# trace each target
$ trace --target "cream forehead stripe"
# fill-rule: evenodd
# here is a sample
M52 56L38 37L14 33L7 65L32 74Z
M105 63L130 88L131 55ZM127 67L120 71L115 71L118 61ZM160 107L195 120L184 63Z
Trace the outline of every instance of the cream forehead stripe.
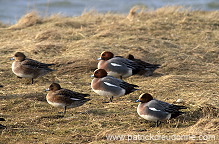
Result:
M143 92L139 97L139 100L144 94Z

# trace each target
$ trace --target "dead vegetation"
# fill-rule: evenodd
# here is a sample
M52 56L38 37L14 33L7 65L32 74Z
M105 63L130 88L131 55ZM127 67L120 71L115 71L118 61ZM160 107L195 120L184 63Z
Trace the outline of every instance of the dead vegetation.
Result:
M41 22L40 18L37 14L36 12L32 12L30 13L29 13L22 17L16 24L9 27L9 29L20 29L28 27L36 24Z
M117 143L131 143L127 141L108 141L105 136L112 134L125 135L146 135L150 134L154 135L158 134L165 135L215 135L218 141L219 121L218 116L219 100L218 102L219 91L219 73L218 69L219 59L219 13L216 11L209 12L197 11L190 11L181 7L166 7L152 11L145 10L140 7L134 7L127 16L108 13L106 14L100 14L94 11L85 13L78 17L71 17L53 16L45 18L40 17L35 13L28 14L19 20L18 23L12 26L7 26L0 24L1 29L0 42L1 65L0 70L0 84L4 86L0 91L0 117L6 119L0 123L8 128L1 130L1 143ZM111 51L116 55L120 55L125 56L129 53L147 62L160 64L163 66L151 77L134 76L124 80L140 86L140 90L126 96L115 99L115 102L110 104L102 104L103 98L97 95L91 90L90 85L91 80L90 76L96 67L97 59L101 52L106 50ZM172 103L178 99L182 99L185 105L189 108L186 114L177 119L166 122L159 128L150 127L153 123L140 119L136 112L137 104L133 102L144 92L148 92L158 99ZM64 87L72 90L91 94L91 101L78 108L68 109L67 114L63 116L57 114L60 109L52 107L45 100L46 93L44 91L52 82L58 82ZM17 79L15 75L11 72L11 62L9 59L17 51L24 52L27 57L44 62L57 64L52 68L58 70L48 75L37 79L34 85L30 85L26 79ZM183 143L204 142L217 143L213 140L186 140L176 142ZM172 141L151 141L158 143L169 143ZM133 143L147 142L149 141L130 141Z

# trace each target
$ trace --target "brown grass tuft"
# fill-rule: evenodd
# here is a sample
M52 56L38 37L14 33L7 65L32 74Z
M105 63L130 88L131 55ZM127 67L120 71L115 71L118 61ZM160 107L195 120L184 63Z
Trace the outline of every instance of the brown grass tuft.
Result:
M35 49L32 50L32 52L36 54L40 53L43 54L43 53L46 54L52 54L53 56L61 52L62 50L63 52L64 47L63 45L59 43L49 42L39 42L41 43L37 43Z
M68 27L75 28L78 29L76 28L81 28L86 26L86 24L74 21L61 21L63 22L59 22L55 23L55 26L64 27Z
M137 5L138 6L135 6L131 8L127 17L127 19L131 21L136 17L138 17L138 15L140 15L144 12L145 8L145 7Z
M32 12L30 13L29 13L22 17L16 24L9 27L9 29L21 29L27 27L32 26L36 24L41 22L41 19L36 12Z
M56 30L48 30L41 32L37 34L35 38L37 41L52 40L56 40L61 39L61 34Z
M191 126L190 127L186 129L186 134L197 135L204 135L209 134L217 136L214 134L217 134L219 127L219 120L216 118L209 120L209 118L202 118L200 119L199 119L195 125Z

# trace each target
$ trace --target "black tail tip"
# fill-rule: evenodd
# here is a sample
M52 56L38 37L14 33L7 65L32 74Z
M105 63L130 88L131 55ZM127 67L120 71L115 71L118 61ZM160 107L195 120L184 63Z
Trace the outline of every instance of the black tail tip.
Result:
M54 64L46 64L49 66L56 65Z
M187 109L188 107L180 105L177 105L178 109Z
M5 119L4 118L0 118L0 121L5 121Z
M141 89L134 88L130 91L133 92Z
M162 66L160 64L156 64L154 65L156 68L160 68Z
M89 94L84 94L84 97L89 97L91 95Z
M171 115L171 119L174 118L178 117L180 115L184 114L186 112L177 111L179 112L172 113Z
M133 87L140 87L138 85L132 84Z
M86 98L86 102L92 100L90 98Z

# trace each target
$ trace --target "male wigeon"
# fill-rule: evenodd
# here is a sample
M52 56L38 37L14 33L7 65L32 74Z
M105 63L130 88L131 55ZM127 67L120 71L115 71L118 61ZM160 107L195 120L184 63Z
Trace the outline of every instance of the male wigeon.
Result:
M151 64L141 60L142 59L136 59L132 54L128 54L127 59L129 59L135 62L142 67L143 67L138 73L139 75L150 76L152 75L154 71L158 68L160 68L161 65L157 64Z
M108 75L115 76L113 77L118 77L122 79L124 77L128 77L138 73L141 69L141 67L136 63L131 60L124 58L120 56L116 56L115 58L113 53L108 51L104 51L103 53L102 51L100 58L97 59L100 60L98 64L98 69L105 69L107 71Z
M14 74L18 76L18 78L31 78L32 83L33 85L33 79L40 77L54 70L47 67L55 64L47 64L39 62L38 61L26 58L26 56L21 52L16 52L13 58L11 58L11 60L15 60L12 64L12 70Z
M113 98L113 97L117 97L125 95L133 92L138 89L134 88L139 86L132 84L130 84L120 79L118 79L112 76L108 76L106 71L103 69L98 69L96 70L95 70L93 75L91 76L94 77L94 78L91 83L91 87L94 92L102 96L110 97L110 102L112 102Z
M166 120L173 118L174 118L184 113L185 112L180 111L180 109L185 109L188 107L176 105L170 104L166 102L161 101L154 99L149 93L145 93L141 95L140 95L139 99L135 102L140 102L140 103L137 108L137 113L143 118L150 121L154 121L156 122L156 126L158 126L162 123L160 122Z
M77 92L72 91L67 89L61 88L61 86L57 83L52 83L48 89L45 90L49 92L46 97L47 102L52 105L56 107L60 107L64 108L64 112L63 112L65 115L67 107L68 108L71 108L78 107L82 105L86 102L90 100L89 98L84 98L87 96L89 96L89 94L85 94Z

